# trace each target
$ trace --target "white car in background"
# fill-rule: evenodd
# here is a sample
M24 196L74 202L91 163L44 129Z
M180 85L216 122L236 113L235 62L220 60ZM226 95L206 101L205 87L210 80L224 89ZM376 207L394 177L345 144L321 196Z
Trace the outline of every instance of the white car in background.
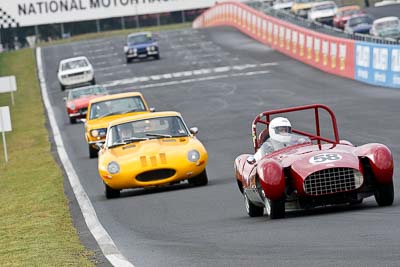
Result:
M273 2L272 8L276 10L283 10L290 11L291 8L293 4L293 0L277 0Z
M94 85L96 83L95 80L94 71L93 67L89 61L84 55L79 57L69 58L60 61L58 71L58 78L62 92L68 87L74 87L79 86L85 84L90 84Z
M379 37L396 41L400 41L400 20L398 17L392 16L387 16L389 17L385 17L374 20L372 26L370 30L370 33L372 36Z
M333 19L337 12L337 6L335 2L333 1L322 1L324 2L319 2L315 3L311 9L308 14L308 18L309 20L329 25L333 25Z

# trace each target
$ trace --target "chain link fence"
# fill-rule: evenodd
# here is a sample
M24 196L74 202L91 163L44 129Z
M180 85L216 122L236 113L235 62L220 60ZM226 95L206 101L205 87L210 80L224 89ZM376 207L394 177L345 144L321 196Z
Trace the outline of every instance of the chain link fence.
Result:
M69 38L69 37L82 34L93 33L107 31L130 29L136 29L149 26L158 26L182 23L191 22L206 9L195 9L193 10L189 10L163 13L112 18L77 22L41 25L35 26L12 28L0 28L0 43L3 51L19 49L22 48L32 46L37 42L46 42L54 40Z
M148 26L157 26L180 23L191 22L206 9L195 9L191 10L155 14L121 17L77 22L32 26L28 27L8 28L0 28L0 50L11 50L18 49L34 45L35 42L43 42L68 38L72 36L89 33L126 29L136 29ZM272 8L271 1L247 1L246 4L266 14L299 26L307 28L325 34L347 39L384 44L392 44L399 45L400 41L375 37L363 34L349 34L340 29L316 22L311 21L295 15L286 10L277 10ZM376 0L356 0L348 2L341 0L336 0L339 6L354 4L365 5L366 3L373 4ZM382 16L379 12L384 14L389 12L381 8L377 15ZM397 11L392 8L393 13ZM390 10L389 6L386 10ZM373 9L365 9L368 11ZM400 5L398 5L400 11Z
M263 13L268 15L308 29L325 34L341 38L351 39L359 41L370 42L382 44L398 45L400 44L400 40L392 40L394 39L375 37L370 35L357 33L353 34L346 33L341 29L317 22L305 19L299 16L296 16L289 11L273 9L269 2L263 1L250 1L245 4ZM376 12L371 8L364 11L380 14ZM382 8L379 8L379 11L386 9L390 10L390 7L386 7ZM400 4L397 7L400 13ZM377 19L377 15L371 14ZM384 17L385 12L381 12ZM385 13L389 15L389 11ZM339 4L343 2L337 3Z

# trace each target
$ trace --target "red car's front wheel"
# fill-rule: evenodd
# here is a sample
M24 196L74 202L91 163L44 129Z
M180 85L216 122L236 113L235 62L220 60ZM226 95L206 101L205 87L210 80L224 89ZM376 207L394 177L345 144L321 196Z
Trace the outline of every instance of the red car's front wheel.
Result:
M271 219L275 219L284 218L285 216L285 199L283 198L281 198L277 200L269 200L267 197L265 200L266 211L269 216Z
M391 206L394 200L394 194L393 181L390 182L392 183L386 184L380 184L376 185L376 188L374 193L375 199L379 206Z
M245 192L244 195L244 199L246 210L249 216L252 217L258 217L263 216L264 212L264 208L259 206L254 205L248 198Z

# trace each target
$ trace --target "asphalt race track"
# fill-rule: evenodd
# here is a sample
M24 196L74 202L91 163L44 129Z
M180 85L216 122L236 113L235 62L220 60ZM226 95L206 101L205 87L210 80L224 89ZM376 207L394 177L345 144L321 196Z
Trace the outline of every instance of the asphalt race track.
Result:
M398 266L400 261L400 217L399 200L400 184L398 168L400 160L399 130L400 90L375 87L350 80L334 77L290 59L252 40L231 28L216 28L201 30L182 30L159 33L161 60L147 60L126 65L123 53L123 38L94 40L42 48L42 53L46 82L50 98L67 152L101 222L121 252L130 262L139 267L170 266ZM341 139L346 139L356 144L379 142L391 147L395 161L395 201L392 207L379 208L373 197L367 199L359 206L318 209L314 211L288 213L285 219L271 220L267 217L251 218L247 216L242 197L234 180L233 161L237 155L252 152L250 129L251 122L257 114L265 110L320 102L331 107L336 113ZM159 110L175 110L181 112L189 127L195 126L199 128L198 138L203 142L209 153L208 173L209 185L202 187L189 187L185 183L169 188L154 190L125 190L119 199L107 200L104 195L102 183L97 171L97 159L89 159L82 123L70 125L65 111L62 92L57 82L56 71L60 59L85 54L94 65L97 82L107 85L111 92L139 91L143 93L151 106ZM299 118L291 123L299 127L308 125L307 118ZM82 225L81 216L74 216L78 224ZM72 194L67 186L67 195Z

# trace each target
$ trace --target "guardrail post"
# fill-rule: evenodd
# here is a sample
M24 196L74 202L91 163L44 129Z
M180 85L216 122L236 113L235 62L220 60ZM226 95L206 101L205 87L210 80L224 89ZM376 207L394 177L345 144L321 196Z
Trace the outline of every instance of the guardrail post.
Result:
M96 23L97 34L98 33L99 33L101 29L100 28L100 22L97 18Z
M121 17L121 27L123 31L125 28L125 21L124 17Z

